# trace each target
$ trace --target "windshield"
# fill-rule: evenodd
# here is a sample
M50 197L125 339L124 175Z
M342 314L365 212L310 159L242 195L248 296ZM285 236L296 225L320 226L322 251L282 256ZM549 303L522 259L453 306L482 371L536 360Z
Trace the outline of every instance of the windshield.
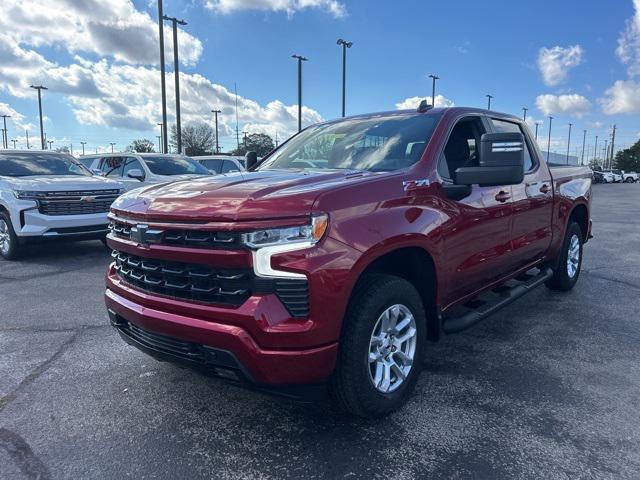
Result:
M27 176L40 176L45 175L68 176L91 176L90 172L74 159L68 155L64 154L38 152L40 153L12 153L2 152L0 155L0 176L20 177Z
M210 172L203 166L189 157L183 156L144 156L142 158L152 173L158 175L174 175L193 174L210 175Z
M310 127L293 138L285 144L261 165L257 169L350 169L374 171L389 171L401 169L410 166L419 160L440 116L439 115L391 115L362 119L352 119Z

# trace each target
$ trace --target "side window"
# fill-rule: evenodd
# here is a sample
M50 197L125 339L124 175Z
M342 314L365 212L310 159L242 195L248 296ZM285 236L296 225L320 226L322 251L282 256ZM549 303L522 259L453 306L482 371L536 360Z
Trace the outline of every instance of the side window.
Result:
M477 152L479 151L479 146L481 135L485 132L480 117L464 118L456 124L451 132L438 166L438 172L443 179L452 179L456 169L463 167L470 167L479 165Z
M520 133L524 136L525 140L526 147L524 150L524 171L528 172L532 170L534 166L531 153L530 151L530 147L528 143L527 136L520 126L520 125L515 123L502 120L494 119L490 119L496 132L501 133Z
M236 164L233 162L229 160L224 160L222 168L221 173L238 172L239 170Z
M122 176L122 169L123 161L122 157L105 157L102 161L100 169L105 176L110 177L115 177Z
M127 157L125 162L122 176L127 177L129 171L138 169L144 173L144 170L140 162L137 158L131 157Z
M210 171L215 173L219 173L221 172L222 164L222 160L218 159L209 159L203 161L203 166L209 170Z

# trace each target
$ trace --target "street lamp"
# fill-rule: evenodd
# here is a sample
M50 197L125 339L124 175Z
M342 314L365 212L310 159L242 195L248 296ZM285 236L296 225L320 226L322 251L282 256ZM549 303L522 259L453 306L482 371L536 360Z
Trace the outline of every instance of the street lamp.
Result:
M526 107L522 107L523 113L523 121L526 121L526 119L528 108Z
M87 142L83 141L80 142L82 146L82 155L85 155L85 146Z
M160 149L160 153L167 153L168 144L167 146L163 139L166 138L164 135L166 133L164 129L164 123L161 122L156 124L160 127L160 135L162 142L163 140L162 145Z
M216 153L219 153L218 129L218 116L221 112L221 110L214 109L210 112L214 113L215 119L215 133L216 149Z
M551 133L551 129L553 117L551 116L549 116L549 128L548 139L547 154L547 158L546 159L548 164L550 153L550 147Z
M181 123L180 108L179 74L178 47L177 25L187 25L187 23L174 17L162 16L163 19L172 22L173 32L173 42L174 64L175 88L176 112L177 143L177 149L179 154L182 153Z
M298 132L300 132L302 128L302 62L309 60L305 57L297 54L293 54L291 58L297 59L298 67Z
M3 123L4 125L2 139L3 144L3 148L8 149L8 133L6 123L6 119L11 117L10 115L4 114L0 115L3 119Z
M581 159L581 165L584 165L585 149L587 129L583 130L583 141Z
M570 145L571 135L572 123L568 123L569 127L568 137L567 146L566 164L569 165L569 157Z
M47 88L41 85L35 86L31 84L30 88L36 89L38 93L39 115L40 122L41 144L41 149L44 150L45 148L45 141L43 127L42 103L41 98L41 90L47 90Z
M114 142L110 142L111 148L111 153L115 152L114 151L114 147L115 143Z
M167 134L165 127L167 123L166 91L165 64L164 41L163 4L162 0L158 0L158 20L159 36L160 58L161 89L162 119L162 123L158 124L161 126L161 136L163 139L163 146L160 150L161 153L166 153L168 150Z
M49 146L49 150L53 149L52 148L52 144L55 142L52 140L51 140L47 141L47 142Z
M353 42L346 41L342 39L338 39L337 44L342 46L342 117L345 117L346 95L346 48L352 48Z
M435 92L436 80L440 79L441 78L434 74L430 74L428 77L432 79L432 105L435 109Z
M492 95L488 94L486 96L488 99L488 103L487 110L490 110L491 106L491 99L494 98Z
M541 121L536 121L535 124L535 139L537 142L538 136L538 130L539 126L543 124L543 122Z

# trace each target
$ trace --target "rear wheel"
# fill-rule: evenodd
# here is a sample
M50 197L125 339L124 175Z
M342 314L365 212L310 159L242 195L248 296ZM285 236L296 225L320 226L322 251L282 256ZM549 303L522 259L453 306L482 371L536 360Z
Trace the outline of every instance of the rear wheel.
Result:
M0 212L0 255L7 260L15 260L18 256L20 247L19 244L18 239L12 226L9 216L4 212Z
M546 282L546 286L552 290L563 291L571 290L577 281L581 270L583 246L583 240L582 231L579 225L572 221L568 226L560 255L553 276Z
M422 361L426 336L425 312L420 296L412 284L403 279L388 275L375 274L364 277L357 286L347 312L341 340L337 367L332 379L331 387L334 398L342 409L352 414L368 418L383 416L397 409L404 403L415 387Z
M632 183L634 182L634 178L632 177L628 177L625 179L625 183Z

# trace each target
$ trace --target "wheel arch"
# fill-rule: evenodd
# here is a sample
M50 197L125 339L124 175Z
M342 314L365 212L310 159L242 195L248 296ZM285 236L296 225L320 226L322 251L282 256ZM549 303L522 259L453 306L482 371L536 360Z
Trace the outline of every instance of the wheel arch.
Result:
M587 242L589 231L589 213L587 205L583 203L579 203L574 206L569 215L567 223L565 227L565 232L571 222L576 222L579 226L582 232L583 242Z

